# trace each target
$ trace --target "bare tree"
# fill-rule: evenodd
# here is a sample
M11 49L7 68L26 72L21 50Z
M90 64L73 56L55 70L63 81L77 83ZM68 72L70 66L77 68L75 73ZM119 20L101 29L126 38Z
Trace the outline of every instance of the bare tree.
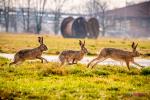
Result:
M101 23L100 23L102 27L102 36L104 36L106 32L108 26L106 20L107 20L107 16L106 13L107 7L108 7L106 2L100 3L101 2L97 2L98 7L99 6L101 10L102 16L98 15L100 18L101 16Z
M23 24L23 28L25 32L30 32L30 19L31 11L30 13L31 7L31 0L27 0L26 2L21 2L20 6L19 4L21 10L22 16L23 23L22 21ZM26 7L23 6L24 3L26 3Z
M86 16L87 12L86 14L86 8L82 5L77 5L79 6L74 6L70 8L70 11L75 12L80 16L80 15L84 15L85 14Z
M60 24L61 13L65 4L68 0L53 0L52 3L54 5L54 9L51 9L54 15L54 30L55 34L58 34L60 28L59 24Z
M23 22L23 26L24 32L26 29L26 21L25 16L25 12L24 8L20 8L22 13Z
M31 0L27 0L27 32L29 32L30 24L30 12L31 4Z
M107 20L106 22L107 18L106 11L108 10L108 6L107 2L102 2L98 0L90 0L87 4L87 6L86 6L89 13L89 15L92 15L90 16L95 17L99 19L100 25L102 30L101 33L102 31L102 36L104 36L106 32L108 25L107 24Z
M2 6L4 16L5 26L5 31L8 32L9 30L9 19L10 5L10 0L2 0L2 2L3 8Z
M2 2L3 4L2 0L0 2L0 24L2 24L2 15L3 9L1 8L3 8L2 4L3 6Z
M95 0L89 0L86 5L87 11L91 17L97 17L97 12L102 11L97 8L99 8L97 4L97 1Z
M43 17L45 11L45 7L47 0L41 0L39 1L37 0L36 3L34 10L35 15L36 29L36 33L39 34L40 33L42 29Z

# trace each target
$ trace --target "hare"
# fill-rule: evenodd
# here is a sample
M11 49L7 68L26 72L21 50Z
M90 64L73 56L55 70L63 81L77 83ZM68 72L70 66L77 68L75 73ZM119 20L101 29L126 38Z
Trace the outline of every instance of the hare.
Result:
M70 50L62 51L59 56L59 59L61 63L60 67L61 66L66 62L69 64L77 64L77 62L83 59L84 55L88 53L88 51L85 47L85 40L83 44L81 40L79 40L79 44L81 48L81 50L79 51ZM72 61L71 63L69 62Z
M26 60L39 59L40 59L43 64L43 60L45 60L47 63L48 61L42 57L41 56L43 51L44 51L48 50L47 46L44 44L43 43L43 37L38 37L38 41L40 44L40 46L36 48L31 49L27 49L21 50L16 53L14 57L14 62L10 63L10 65L14 64L18 64L21 63Z
M144 67L138 64L139 63L134 62L134 57L140 57L138 56L143 55L141 54L137 51L136 50L136 49L138 45L137 43L136 46L134 42L133 41L131 48L132 46L133 51L132 52L128 51L126 51L114 48L106 48L102 49L99 55L97 56L99 57L97 57L90 62L88 63L87 67L89 67L90 66L92 62L96 61L97 62L93 64L92 68L98 63L103 61L107 59L107 58L111 58L111 59L123 62L125 62L129 70L130 70L129 64L130 62L140 67Z

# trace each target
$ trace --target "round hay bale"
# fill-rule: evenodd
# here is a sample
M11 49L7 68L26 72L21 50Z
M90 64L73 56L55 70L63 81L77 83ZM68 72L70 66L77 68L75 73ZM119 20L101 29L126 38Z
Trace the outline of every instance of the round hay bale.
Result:
M88 21L88 37L91 38L97 38L99 34L99 23L97 19L95 18L90 18Z
M74 35L75 38L85 38L87 35L87 20L86 22L85 18L81 17L77 17L79 18L75 19L72 25L72 31Z
M64 19L61 24L61 32L62 36L66 38L74 36L72 34L72 24L74 20L74 18L72 17L68 17Z

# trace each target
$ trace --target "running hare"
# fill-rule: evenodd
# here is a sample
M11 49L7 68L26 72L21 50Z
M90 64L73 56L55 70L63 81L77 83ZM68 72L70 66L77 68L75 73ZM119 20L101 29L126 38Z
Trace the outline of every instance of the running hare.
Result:
M10 65L15 64L21 63L22 62L26 60L39 59L40 59L43 64L43 60L45 60L47 63L48 61L42 57L41 56L43 51L44 51L48 50L47 46L44 44L43 43L43 37L38 37L38 41L40 44L40 46L36 48L31 49L27 49L21 50L16 53L14 57L14 62L10 63Z
M61 66L67 61L68 64L77 64L77 62L81 60L82 58L83 60L84 55L88 53L87 49L85 47L85 40L83 44L81 40L79 40L79 44L81 48L81 50L79 51L70 50L62 51L60 55L59 54L59 59L61 63L61 65L59 66ZM71 63L69 62L72 61Z
M92 67L92 68L98 63L103 61L108 58L115 59L113 60L121 61L125 62L129 70L130 70L129 64L130 62L138 66L142 67L144 67L138 64L139 63L134 62L134 57L137 57L141 55L137 50L136 52L136 49L138 45L137 43L136 46L134 42L133 41L131 48L132 46L133 51L132 52L128 51L120 50L121 49L110 48L106 48L102 49L100 53L97 58L93 59L90 63L88 63L87 67L89 67L90 66L92 62L96 61L97 62L93 64Z

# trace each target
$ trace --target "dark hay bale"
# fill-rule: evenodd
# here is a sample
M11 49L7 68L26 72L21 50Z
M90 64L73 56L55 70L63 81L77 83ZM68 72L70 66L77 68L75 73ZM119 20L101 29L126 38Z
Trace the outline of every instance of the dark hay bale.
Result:
M79 17L75 19L72 17L68 17L64 19L61 24L61 33L63 37L68 38L84 38L88 36L90 38L97 38L99 34L99 24L97 19L95 18L90 18L87 23L86 19L83 17ZM87 34L88 33L90 34Z
M72 31L74 35L74 38L85 38L87 35L87 20L86 22L85 18L81 17L77 17L79 18L75 19L72 25Z
M91 38L97 38L99 34L99 23L97 19L95 18L90 18L88 21L88 34L89 32L88 37Z
M64 19L61 24L61 33L63 37L67 38L72 37L72 24L74 20L74 18L72 17L68 17Z

